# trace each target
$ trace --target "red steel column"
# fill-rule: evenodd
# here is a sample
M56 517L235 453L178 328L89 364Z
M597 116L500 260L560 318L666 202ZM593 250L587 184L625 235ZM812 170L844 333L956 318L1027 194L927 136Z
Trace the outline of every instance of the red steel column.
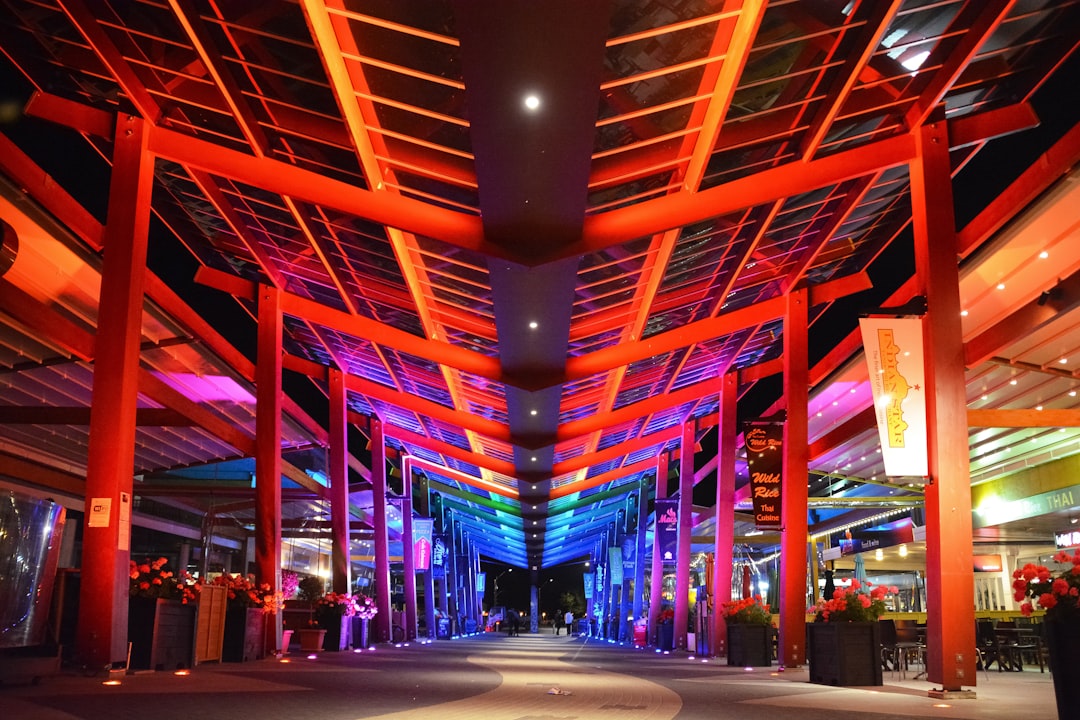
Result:
M89 436L79 610L76 649L80 663L93 670L107 668L126 659L130 544L130 523L143 295L154 159L147 151L147 135L143 120L121 114L116 128L99 302Z
M926 295L928 310L924 325L924 351L928 431L929 483L925 489L927 589L928 679L949 692L976 685L973 551L968 434L956 240L946 124L941 118L915 132L917 154L910 168L916 267L919 286Z
M416 638L418 623L416 584L416 573L414 551L413 506L413 500L411 470L411 463L409 457L404 457L402 464L403 486L403 496L401 500L402 526L402 544L405 604L405 640L410 641Z
M331 545L332 589L338 593L351 593L352 585L351 576L350 512L348 483L347 396L343 372L332 367L329 371L329 445L328 449L329 495L331 510L331 525L332 541Z
M648 636L652 645L658 645L658 620L661 610L662 599L663 575L664 571L660 548L659 525L657 521L659 513L654 510L654 540L652 557L648 627ZM667 484L669 457L666 452L662 452L657 460L655 498L659 500L667 497Z
M784 358L784 391L786 400L787 418L784 426L782 519L783 527L781 546L779 655L781 664L786 667L800 667L805 661L806 577L807 573L808 497L808 296L805 289L789 292L783 330Z
M255 491L255 561L257 582L270 584L276 593L281 590L281 515L282 511L281 488L282 467L281 452L281 436L283 399L281 386L283 315L280 290L270 286L260 285L258 298L257 361L255 371L256 395L256 431L255 450L256 468ZM276 648L281 646L281 614L276 614L271 623L274 627L267 632Z
M717 482L715 513L715 526L713 580L712 646L709 650L713 656L727 655L726 623L722 615L722 604L731 600L734 534L735 465L737 430L737 402L738 380L737 372L729 372L724 377L719 403Z
M681 443L679 478L679 519L676 573L674 632L674 649L687 649L687 629L689 614L689 579L691 556L691 540L693 523L692 512L692 501L694 466L695 425L692 419L683 425Z
M387 519L387 486L385 448L382 421L373 417L370 424L371 468L371 480L373 501L372 520L374 533L376 602L378 609L375 619L374 638L376 642L390 642L392 628L389 547Z

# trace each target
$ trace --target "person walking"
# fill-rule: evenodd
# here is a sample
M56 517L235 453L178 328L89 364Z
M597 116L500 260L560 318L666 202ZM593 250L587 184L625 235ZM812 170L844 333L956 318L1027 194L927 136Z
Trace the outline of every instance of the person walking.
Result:
M575 635L573 626L574 624L574 614L572 610L567 610L564 617L564 622L567 629L567 635L570 636Z
M507 612L508 620L508 636L515 636L519 635L520 616L517 610L511 607Z
M562 623L562 613L556 613L553 620L553 629L555 635L559 635Z

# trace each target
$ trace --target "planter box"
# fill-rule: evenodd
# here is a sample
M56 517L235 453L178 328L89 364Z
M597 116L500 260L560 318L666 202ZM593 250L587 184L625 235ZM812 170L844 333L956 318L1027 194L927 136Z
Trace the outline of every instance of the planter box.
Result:
M324 638L323 649L327 651L340 651L347 650L349 645L351 624L352 617L341 616L339 617L333 617L320 621L320 628L325 629L326 633Z
M262 659L265 655L265 627L266 615L261 608L239 607L230 607L225 614L224 639L223 643L222 660L226 662L239 662Z
M191 667L195 624L195 606L191 604L186 605L174 600L135 597L129 599L128 638L131 643L130 669L172 670Z
M816 622L807 624L807 656L810 682L838 686L881 686L883 682L880 655L880 625L876 622Z
M755 667L766 667L771 666L773 653L772 646L772 630L771 626L733 623L727 625L728 648L727 657L727 664L732 666Z
M326 631L322 629L300 629L295 631L299 640L300 650L304 652L309 652L322 650Z
M674 627L673 623L659 623L657 626L657 647L661 650L673 651Z

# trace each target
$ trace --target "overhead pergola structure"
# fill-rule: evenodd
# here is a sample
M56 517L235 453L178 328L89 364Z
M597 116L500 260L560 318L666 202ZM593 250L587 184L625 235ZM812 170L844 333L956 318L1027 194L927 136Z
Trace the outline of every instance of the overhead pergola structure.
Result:
M912 192L913 167L924 177L928 142L944 145L959 197L964 169L1038 125L1039 90L1073 68L1080 8L1076 2L1007 1L481 2L283 2L6 0L0 12L0 50L34 96L0 167L83 246L101 253L103 214L78 177L106 177L119 137L137 124L153 163L153 212L160 231L177 239L196 261L198 285L258 319L260 296L274 295L284 317L283 369L306 376L328 396L336 377L345 384L348 421L401 455L415 458L483 555L536 569L591 555L596 538L658 467L716 431L726 382L741 396L795 364L784 327L802 303L814 362L805 384L823 388L810 403L805 464L831 493L841 473L852 495L874 495L885 475L873 445L866 389L825 380L847 371L858 385L857 340L835 334L836 304L869 288L874 273L900 303L921 292L901 258L911 256L912 218L952 218L951 193ZM0 424L4 447L49 467L68 462L76 474L91 358L68 337L93 332L94 320L62 287L31 293L4 278L5 331L40 343L28 363L14 349L5 360L5 413L41 412L46 434ZM185 417L177 426L149 411L139 423L140 443L157 452L136 462L139 474L257 453L224 424L255 424L252 410L229 420L224 398L173 386L139 387L148 409ZM148 376L158 354L170 358L170 371L205 375L194 358L175 360L193 342L203 343L224 362L213 376L243 375L250 402L253 365L221 337L227 331L170 299L170 314L141 353ZM979 218L959 231L960 258L970 257L1077 159L1072 134L1011 194L984 197ZM1073 373L1001 352L1036 325L999 302L966 360L987 370L979 382L997 387L1006 374L1074 381ZM64 167L18 139L27 125L34 137L83 135L88 150L61 188L28 168L34 160L60 177ZM327 443L325 432L288 398L282 411L298 445ZM972 445L973 463L1002 469L991 445L1009 436L991 432L998 439ZM173 297L167 283L148 275L147 298ZM983 405L1008 409L1013 395L1002 386ZM993 280L971 279L972 303ZM40 308L65 322L28 321ZM377 469L349 460L364 482ZM1061 293L1047 307L1067 316ZM1063 443L1043 457L1074 452Z

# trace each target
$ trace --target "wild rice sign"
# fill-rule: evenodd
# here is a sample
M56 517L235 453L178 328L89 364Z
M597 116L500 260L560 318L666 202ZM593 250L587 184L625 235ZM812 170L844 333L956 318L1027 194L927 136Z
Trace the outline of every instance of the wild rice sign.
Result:
M763 529L782 528L781 507L782 493L783 427L781 423L751 422L744 427L744 438L749 464L750 482L755 522L755 527Z

